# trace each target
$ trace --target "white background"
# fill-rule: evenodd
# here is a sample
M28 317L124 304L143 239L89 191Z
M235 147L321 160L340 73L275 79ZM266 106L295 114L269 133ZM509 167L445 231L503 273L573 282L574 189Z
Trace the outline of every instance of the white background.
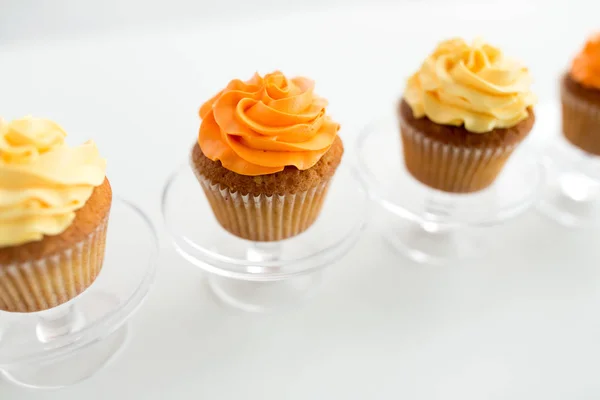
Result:
M0 399L289 399L597 399L600 395L600 306L598 232L564 230L532 211L494 231L502 246L482 262L438 268L418 266L392 253L372 226L348 256L330 268L319 296L299 309L276 315L237 314L214 303L197 272L175 254L164 235L157 283L144 306L132 320L135 336L121 358L89 381L59 392L31 393L0 382ZM107 2L0 0L0 114L8 119L30 114L54 119L64 126L74 143L93 137L109 161L108 175L119 195L135 201L162 227L158 204L164 179L184 158L198 131L197 107L230 79L281 68L288 75L303 74L317 80L317 92L330 100L330 111L342 125L341 135L348 149L345 166L352 162L352 145L358 129L400 96L406 76L417 67L436 42L450 36L483 37L528 63L536 79L535 89L543 103L556 102L556 80L597 22L600 8L591 1L505 1L453 4L441 2L343 1L289 3L176 1L159 3L136 1Z

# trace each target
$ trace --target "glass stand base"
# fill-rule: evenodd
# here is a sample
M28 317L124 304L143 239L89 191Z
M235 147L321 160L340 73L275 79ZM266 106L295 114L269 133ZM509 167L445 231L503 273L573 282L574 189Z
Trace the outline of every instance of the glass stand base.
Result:
M226 305L248 312L274 312L298 305L303 301L311 297L319 286L322 276L322 272L316 272L311 274L303 275L283 280L262 282L241 280L228 278L217 275L209 275L208 283L215 296Z
M29 365L22 365L1 371L3 377L11 383L22 387L38 389L60 389L89 379L115 359L126 343L129 336L129 325L127 324L108 336L76 352L55 360Z
M546 195L543 200L539 203L538 208L541 212L550 218L563 225L569 227L585 227L589 228L600 227L600 199L592 199L585 201L578 201L568 196L561 190L557 188L548 188Z
M430 230L428 226L407 219L395 218L394 222L383 228L383 237L395 250L412 260L421 263L439 265L477 258L485 254L488 247L482 236L474 234L471 230L464 228L437 230Z
M545 160L549 173L548 182L541 200L538 205L538 209L544 214L558 223L568 227L596 228L600 227L600 157L590 155L576 148L562 138L557 138L547 147Z
M368 189L371 197L386 214L383 218L381 230L386 240L402 254L417 262L439 264L477 257L486 253L490 246L479 236L471 233L492 226L502 224L528 210L537 202L545 181L545 169L537 160L537 156L523 145L514 152L492 185L480 192L461 194L442 192L431 188L416 180L406 167L396 112L392 111L364 128L360 134L355 147L357 152L356 173Z

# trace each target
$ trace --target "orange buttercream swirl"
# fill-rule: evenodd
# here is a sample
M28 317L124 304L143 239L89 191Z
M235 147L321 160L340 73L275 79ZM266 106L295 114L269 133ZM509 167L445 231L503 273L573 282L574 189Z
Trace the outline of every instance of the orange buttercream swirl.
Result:
M233 80L219 93L201 106L199 113L202 120L199 133L198 143L203 153L213 161L219 160L225 168L242 175L254 176L275 173L283 170L287 166L294 166L300 170L305 170L313 167L329 149L336 138L339 127L326 113L327 101L314 94L314 81L300 77L289 79L280 72L276 71L262 77L257 73L249 81Z
M584 48L577 56L574 60L571 67L571 76L578 82L583 85L591 88L600 89L600 34L596 34L588 40Z

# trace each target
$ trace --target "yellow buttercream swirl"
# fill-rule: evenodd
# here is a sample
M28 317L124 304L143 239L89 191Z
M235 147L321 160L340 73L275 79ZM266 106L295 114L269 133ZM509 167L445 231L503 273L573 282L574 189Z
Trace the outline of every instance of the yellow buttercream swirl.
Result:
M68 146L65 142L66 134L60 126L49 120L27 117L9 122L0 119L0 247L14 246L40 240L46 235L56 235L65 231L75 219L75 211L81 208L90 197L95 187L101 185L105 179L106 161L101 158L95 144L91 141L75 147Z
M427 117L438 124L458 126L464 125L469 132L480 133L488 132L496 128L511 128L529 116L528 109L535 104L536 98L530 89L532 80L527 68L513 60L504 56L500 50L478 39L471 45L458 38L441 42L435 50L425 61L417 72L409 78L405 92L404 98L412 109L415 118Z

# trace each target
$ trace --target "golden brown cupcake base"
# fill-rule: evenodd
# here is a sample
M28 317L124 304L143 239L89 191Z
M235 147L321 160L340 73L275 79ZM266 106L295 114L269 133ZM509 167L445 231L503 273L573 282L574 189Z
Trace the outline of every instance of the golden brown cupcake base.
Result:
M400 126L405 164L410 174L421 183L438 190L454 193L468 193L480 191L490 186L494 181L517 145L529 134L535 121L533 110L529 110L529 117L512 128L495 129L486 134L468 132L463 126L458 127L438 124L425 117L415 119L411 108L403 99L399 106Z
M77 211L75 220L67 230L59 235L46 237L42 240L17 246L0 248L0 310L14 312L31 312L40 311L55 307L70 300L80 294L94 282L102 267L106 240L106 234L112 197L110 183L106 179L103 184L95 189L91 197L81 209Z
M235 236L252 241L275 241L287 239L303 232L313 224L319 215L326 196L331 179L340 163L344 151L342 142L338 136L328 152L310 169L301 171L294 167L288 167L276 174L256 176L241 175L225 169L222 165L207 158L196 143L192 151L191 166L207 197L217 220L223 228Z
M600 156L600 90L586 87L576 82L568 73L563 76L561 87L562 117L562 128L563 134L567 140L575 146L588 153Z

